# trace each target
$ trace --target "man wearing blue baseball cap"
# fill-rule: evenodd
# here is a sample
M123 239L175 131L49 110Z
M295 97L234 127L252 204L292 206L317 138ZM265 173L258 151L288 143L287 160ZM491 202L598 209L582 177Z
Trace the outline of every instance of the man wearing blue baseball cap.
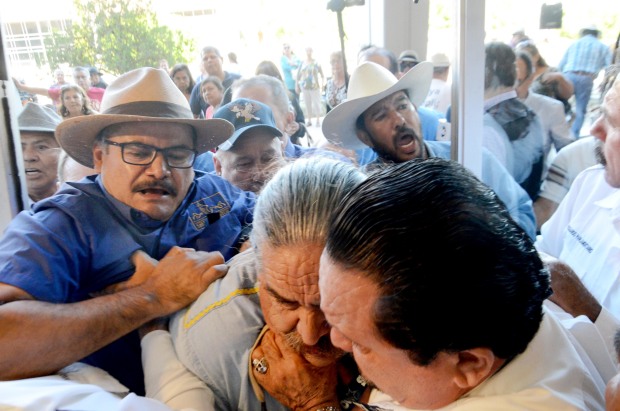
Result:
M234 125L235 131L229 139L219 145L213 159L216 173L240 188L244 190L258 193L272 174L285 163L279 138L283 135L276 126L272 111L268 106L255 100L240 98L229 103L222 107L215 113L213 118L226 119Z

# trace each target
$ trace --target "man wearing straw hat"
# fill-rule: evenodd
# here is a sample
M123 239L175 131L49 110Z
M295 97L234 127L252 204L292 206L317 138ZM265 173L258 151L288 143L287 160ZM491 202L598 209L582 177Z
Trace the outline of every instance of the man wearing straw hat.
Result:
M330 143L351 150L355 150L371 147L379 157L365 167L369 169L381 167L391 163L400 163L416 158L440 157L450 160L450 143L442 141L423 141L423 131L417 109L426 97L431 83L433 66L430 62L420 62L399 79L382 66L371 62L364 62L356 68L350 79L347 99L328 113L324 120L322 130L325 137ZM531 200L528 195L491 153L483 149L482 156L482 181L492 188L502 200L517 223L534 239L536 231L535 220Z
M53 195L57 189L57 168L59 151L59 146L54 136L55 128L62 122L62 118L51 108L29 101L24 107L18 118L22 151L27 188L31 205L35 202Z
M189 304L216 278L225 273L224 261L234 255L252 217L255 195L239 189L217 176L194 172L192 166L196 155L216 147L231 136L234 127L226 120L195 120L186 99L163 70L140 68L122 75L108 87L99 115L66 120L57 127L56 136L61 147L75 160L99 173L75 183L64 184L57 194L36 204L31 212L22 212L13 220L0 240L0 306L0 379L16 379L53 373L73 362L82 360L105 369L133 392L143 394L143 380L138 336L134 330L150 320L170 314ZM122 286L118 285L136 272L131 282Z

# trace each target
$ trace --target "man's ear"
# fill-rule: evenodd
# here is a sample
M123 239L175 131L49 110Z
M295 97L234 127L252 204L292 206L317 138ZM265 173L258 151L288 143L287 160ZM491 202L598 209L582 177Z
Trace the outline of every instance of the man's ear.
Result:
M212 157L214 165L214 169L217 175L221 176L221 172L222 166L221 162L217 156L215 155Z
M491 375L504 364L505 360L498 358L489 348L475 348L458 352L457 357L456 372L454 381L457 386L463 389L469 390L474 388Z
M94 170L96 170L99 174L101 171L102 160L103 154L103 144L100 144L96 143L93 148L93 152Z

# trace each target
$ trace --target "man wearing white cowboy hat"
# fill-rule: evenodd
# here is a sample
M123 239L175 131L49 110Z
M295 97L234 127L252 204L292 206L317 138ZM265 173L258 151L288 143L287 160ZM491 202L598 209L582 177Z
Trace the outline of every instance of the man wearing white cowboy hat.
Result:
M323 134L330 143L347 149L354 150L370 147L378 154L378 159L367 165L368 170L384 164L399 163L416 158L440 157L450 159L450 143L441 141L426 141L422 139L423 132L416 108L423 102L429 90L433 67L430 62L421 62L411 69L399 80L385 68L372 62L366 62L357 67L350 78L347 99L328 113L323 122ZM536 231L535 220L531 199L506 170L487 150L483 149L482 166L482 181L492 188L506 205L515 221L534 239Z
M192 166L196 155L216 147L231 136L234 127L226 120L195 120L186 99L163 70L140 68L122 75L108 87L99 115L66 120L57 127L56 136L61 147L76 161L99 172L78 182L64 184L57 194L36 204L31 212L23 212L15 217L0 240L0 309L0 379L14 379L49 374L82 359L107 371L135 393L143 393L143 382L138 335L134 330L150 320L170 314L189 304L217 277L225 272L224 261L234 255L252 217L255 195L239 189L217 176L194 172ZM118 285L136 272L129 284Z

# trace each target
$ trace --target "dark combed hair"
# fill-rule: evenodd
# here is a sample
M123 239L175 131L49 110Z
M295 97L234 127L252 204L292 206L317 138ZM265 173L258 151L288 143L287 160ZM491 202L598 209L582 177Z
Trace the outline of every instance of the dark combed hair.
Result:
M501 42L492 42L485 45L485 90L493 85L493 79L495 78L499 81L499 85L506 87L510 87L514 85L516 80L515 53L509 45Z
M436 158L425 160L419 159L391 166L372 174L346 197L331 224L326 249L331 260L345 270L356 270L378 285L380 295L373 307L374 323L379 334L392 346L408 351L412 362L422 365L430 364L439 352L456 352L477 347L489 348L500 358L510 359L524 351L538 329L542 318L542 303L550 294L549 276L528 235L513 221L504 205L494 192L458 163Z

